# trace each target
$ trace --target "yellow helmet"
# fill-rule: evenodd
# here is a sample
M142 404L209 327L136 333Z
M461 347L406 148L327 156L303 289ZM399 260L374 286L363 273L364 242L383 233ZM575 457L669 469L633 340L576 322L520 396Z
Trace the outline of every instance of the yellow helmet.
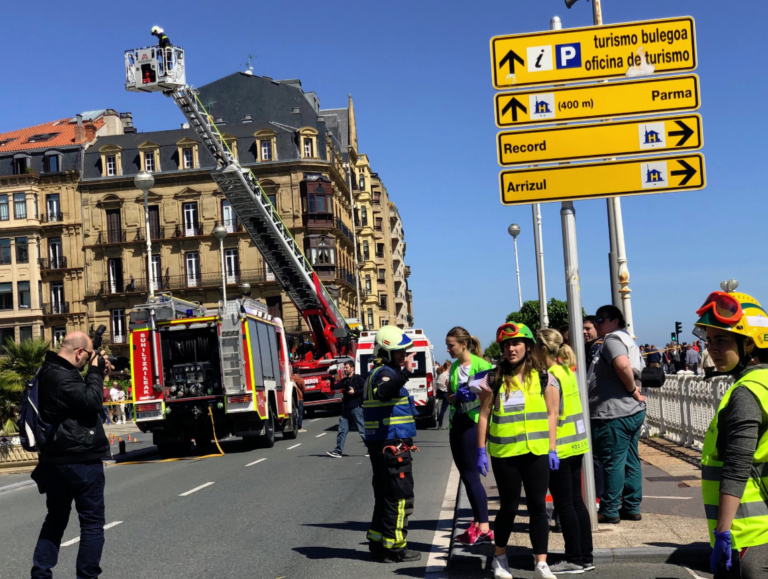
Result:
M391 361L391 352L398 350L406 350L413 347L413 341L402 330L395 326L387 325L377 331L375 338L375 347L374 356L378 358L385 357Z
M695 326L704 328L709 327L717 328L743 336L752 338L757 347L763 349L768 348L768 315L757 300L747 294L731 292L716 291L709 295L702 306L696 312L700 317Z

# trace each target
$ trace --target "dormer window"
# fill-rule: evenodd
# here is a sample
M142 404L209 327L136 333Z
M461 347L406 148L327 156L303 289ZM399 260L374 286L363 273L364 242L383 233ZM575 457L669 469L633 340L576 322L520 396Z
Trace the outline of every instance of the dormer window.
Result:
M183 166L186 170L194 167L194 156L192 148L182 148Z
M116 155L108 155L106 158L106 163L107 167L106 172L107 176L114 176L117 174L116 169Z
M101 157L102 177L106 176L109 177L122 175L121 156L121 148L116 145L111 144L101 147L99 150Z
M303 154L304 158L314 158L314 153L313 140L310 138L303 138Z
M156 168L155 159L155 151L149 151L144 153L144 170L148 172L155 172Z
M310 127L305 127L299 130L300 136L301 156L305 159L312 159L317 158L317 139L318 131Z
M254 135L256 142L258 161L261 162L273 161L277 160L277 151L276 134L273 130L263 129L256 132Z
M198 147L198 142L190 138L186 137L176 143L179 162L179 170L186 170L199 168Z
M21 153L14 156L14 175L21 175L31 171L31 156L27 154Z
M45 152L44 161L44 171L48 173L57 173L61 171L62 156L60 152L54 150Z
M17 138L7 138L9 139L0 140L0 147L4 146L12 142L17 140Z
M159 145L151 142L143 142L139 147L141 158L141 168L148 172L160 172L161 168L159 154Z
M272 144L270 140L261 141L261 154L262 160L267 161L272 160Z
M44 142L52 139L61 133L55 132L57 133L43 133L34 135L28 138L28 142L31 143Z

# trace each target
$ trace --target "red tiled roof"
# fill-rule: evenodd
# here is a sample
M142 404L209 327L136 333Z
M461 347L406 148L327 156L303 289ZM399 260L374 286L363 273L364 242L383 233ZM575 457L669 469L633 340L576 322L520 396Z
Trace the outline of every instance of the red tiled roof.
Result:
M76 121L66 118L35 126L0 134L0 143L13 139L5 144L0 144L0 154L7 151L16 151L38 149L47 149L86 143L88 139L75 140L75 133ZM36 135L58 133L48 140L37 142L28 140ZM102 118L91 121L84 121L84 124L92 123L97 130L105 124Z

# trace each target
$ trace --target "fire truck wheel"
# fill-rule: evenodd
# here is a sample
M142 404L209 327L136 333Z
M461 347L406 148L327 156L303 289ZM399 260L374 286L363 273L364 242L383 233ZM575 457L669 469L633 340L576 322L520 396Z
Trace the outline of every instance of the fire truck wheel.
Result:
M273 448L275 441L275 412L273 407L270 403L268 417L265 423L265 431L261 438L261 448Z
M298 425L299 415L298 404L294 401L291 414L291 423L292 429L289 431L283 431L283 439L288 440L292 440L297 438L298 434Z
M243 436L243 445L246 450L253 450L259 447L259 436Z

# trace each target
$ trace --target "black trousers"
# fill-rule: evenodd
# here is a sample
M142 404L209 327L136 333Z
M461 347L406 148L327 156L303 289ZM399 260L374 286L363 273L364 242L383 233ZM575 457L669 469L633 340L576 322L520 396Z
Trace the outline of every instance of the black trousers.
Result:
M406 546L408 519L414 509L414 486L411 451L407 450L395 456L387 447L391 446L412 445L412 439L383 441L366 441L373 471L372 482L374 497L374 508L372 520L367 535L370 550L374 552L383 548L394 551L404 551Z
M552 495L554 506L559 515L565 544L565 554L568 561L578 564L591 564L593 560L593 547L590 517L582 496L582 464L583 454L561 459L558 471L550 471L549 489Z
M546 492L549 482L549 467L547 455L536 455L528 454L503 458L491 457L491 462L500 497L500 508L494 525L495 543L498 548L507 546L519 505L523 485L530 519L529 534L534 554L540 555L548 553L548 545L549 523L546 508Z

